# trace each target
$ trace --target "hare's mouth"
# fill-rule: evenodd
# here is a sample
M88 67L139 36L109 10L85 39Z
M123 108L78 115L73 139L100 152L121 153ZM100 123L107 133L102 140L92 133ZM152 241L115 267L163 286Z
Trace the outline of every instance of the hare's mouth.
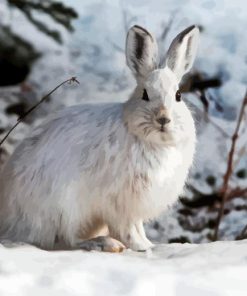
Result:
M164 126L161 126L160 128L160 132L164 133L165 131L165 130Z

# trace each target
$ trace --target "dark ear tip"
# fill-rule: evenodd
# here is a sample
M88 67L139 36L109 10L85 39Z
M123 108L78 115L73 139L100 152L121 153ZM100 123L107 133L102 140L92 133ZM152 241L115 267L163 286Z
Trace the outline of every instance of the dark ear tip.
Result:
M148 35L151 36L151 34L144 28L138 25L135 25L131 27L130 30L134 30L136 33L136 30L139 30Z
M178 35L179 39L179 42L182 42L184 37L193 30L196 29L199 31L199 27L195 25L192 25L188 27L184 30Z
M200 32L201 30L201 26L197 25L193 25L192 24L191 29L190 31L196 29Z
M192 25L187 28L191 30L197 27L196 26L196 25Z
M130 28L132 29L137 29L144 30L144 31L146 30L142 27L138 25L135 25Z
M198 26L194 25L192 25L190 26L183 31L184 35L187 34L193 30L197 28L198 29L199 29Z

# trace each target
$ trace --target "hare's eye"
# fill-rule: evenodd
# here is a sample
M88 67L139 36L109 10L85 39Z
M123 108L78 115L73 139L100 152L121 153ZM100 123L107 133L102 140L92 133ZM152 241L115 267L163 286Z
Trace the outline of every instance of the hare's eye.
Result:
M181 101L181 92L178 90L176 93L176 101L179 102Z
M143 93L142 100L149 101L149 99L146 89L144 89Z

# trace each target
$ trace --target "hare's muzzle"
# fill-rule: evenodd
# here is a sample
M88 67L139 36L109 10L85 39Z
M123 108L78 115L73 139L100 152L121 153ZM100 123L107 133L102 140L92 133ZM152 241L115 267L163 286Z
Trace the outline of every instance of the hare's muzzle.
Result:
M165 117L160 117L155 120L159 123L159 124L163 126L167 124L171 121L169 118Z

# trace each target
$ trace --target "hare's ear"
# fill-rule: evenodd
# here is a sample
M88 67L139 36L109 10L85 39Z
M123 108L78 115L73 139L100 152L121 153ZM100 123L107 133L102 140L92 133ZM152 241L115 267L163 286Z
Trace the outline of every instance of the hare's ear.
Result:
M166 60L166 64L176 75L179 81L181 80L182 76L190 70L194 62L197 50L199 38L199 29L194 25L189 27L183 31L179 34L177 36L173 41L170 46L168 51Z
M132 71L136 78L145 78L148 73L157 68L158 62L158 50L156 41L152 35L148 31L141 27L136 25L129 29L127 36L126 43L126 58L127 64Z

